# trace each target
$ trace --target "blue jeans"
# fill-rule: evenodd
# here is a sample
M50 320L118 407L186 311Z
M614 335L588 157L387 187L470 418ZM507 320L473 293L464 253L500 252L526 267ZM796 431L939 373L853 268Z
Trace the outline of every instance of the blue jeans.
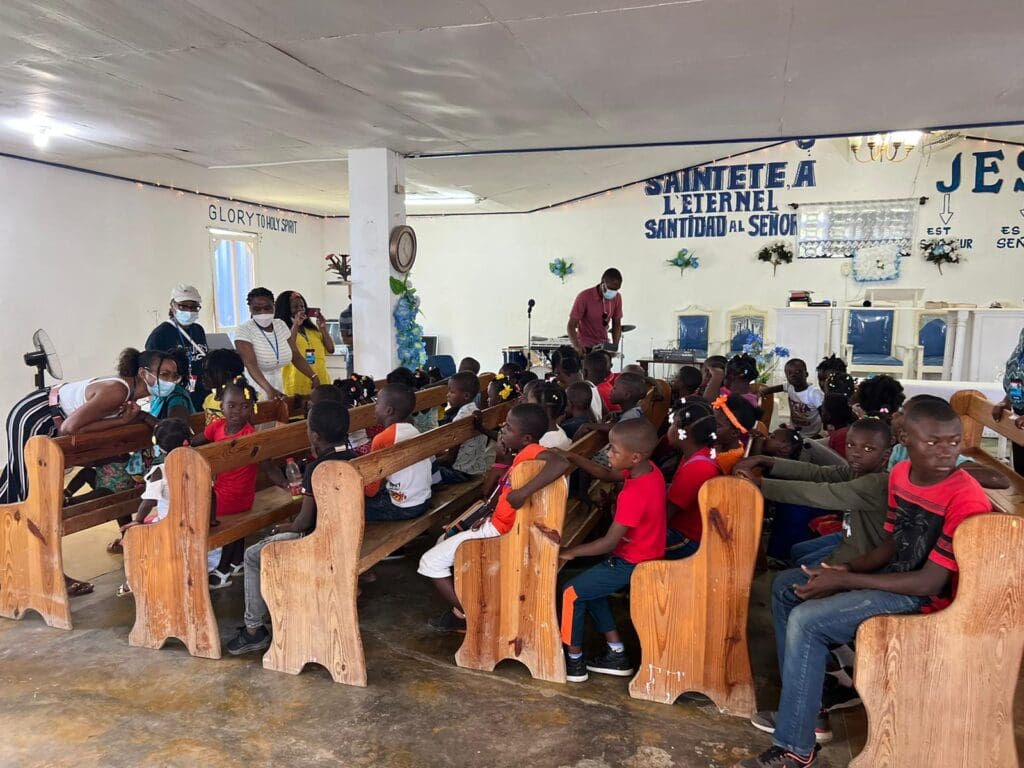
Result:
M699 549L700 542L691 540L675 529L669 527L667 531L665 560L676 560L685 558L691 556Z
M817 566L831 554L841 543L843 539L843 532L838 532L795 544L791 549L790 557L798 568L800 565Z
M394 504L386 488L382 488L376 495L365 499L365 518L367 522L381 522L402 521L416 518L424 514L429 508L430 504L429 500L421 504L410 507L400 507Z
M614 631L616 627L607 596L629 585L635 564L610 554L604 561L575 577L563 587L561 630L563 644L581 648L584 638L584 616L589 612L598 632L605 633Z
M857 590L838 593L829 597L803 601L794 594L792 587L807 582L808 578L800 569L791 569L778 574L773 583L772 610L782 688L773 741L775 745L804 757L810 755L815 745L815 722L821 707L821 697L830 646L852 642L861 623L874 616L889 614L909 614L918 612L926 598L875 590Z

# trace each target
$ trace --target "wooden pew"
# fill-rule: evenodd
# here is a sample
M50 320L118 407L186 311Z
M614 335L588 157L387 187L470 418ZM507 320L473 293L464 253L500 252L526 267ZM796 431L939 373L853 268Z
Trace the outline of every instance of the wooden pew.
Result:
M992 514L969 518L956 530L953 545L959 568L958 592L951 606L935 615L882 616L869 619L858 628L855 682L869 717L866 748L850 763L850 768L895 768L899 766L984 766L988 768L1015 768L1022 765L1015 748L1013 702L1024 650L1024 603L1021 599L1021 586L1024 582L1024 522L1017 516Z
M222 651L208 591L206 552L237 540L294 515L300 506L284 490L274 487L259 491L251 511L222 519L216 528L208 529L211 502L210 481L217 473L308 448L305 424L299 423L193 449L183 447L172 452L165 464L171 499L168 516L158 523L130 528L125 535L125 572L136 601L136 622L129 636L130 645L158 649L172 636L181 639L192 655L218 659ZM472 421L463 420L353 461L368 484L383 478L397 470L459 444L475 434ZM349 414L352 432L372 424L373 404L353 409ZM417 393L417 409L436 406L445 399L434 388ZM435 516L427 515L402 528L410 538L425 530ZM503 417L504 409L492 409L487 416L492 420ZM363 505L361 484L358 504Z
M29 442L35 445L31 453L26 445L26 459L30 478L28 498L20 504L0 505L0 520L5 521L0 537L3 565L0 569L0 616L21 620L29 609L36 611L49 626L65 629L73 628L66 586L63 576L62 537L137 512L142 489L138 488L71 505L64 506L64 472L66 466L84 466L152 446L152 431L146 424L140 423L105 431L53 438L38 436ZM287 421L287 408L275 402L261 409L257 421ZM60 490L56 504L49 497L52 487ZM32 539L24 539L26 530Z
M980 464L997 470L1009 480L1010 487L1004 490L985 489L995 508L1004 513L1020 515L1024 514L1024 479L1005 464L997 460L981 447L982 431L987 427L1018 445L1024 445L1024 432L1013 425L1013 417L1008 411L998 423L991 415L995 404L988 401L981 392L974 390L964 390L954 394L950 401L952 407L961 418L963 429L960 453Z
M701 487L699 498L703 528L701 546L693 556L676 561L660 560L638 564L631 578L630 607L632 620L641 641L642 662L629 687L631 697L671 704L684 692L702 692L714 701L722 713L748 718L755 712L755 697L747 640L747 623L750 591L760 539L764 500L755 485L737 478L725 477L710 480Z
M298 675L307 663L317 663L325 667L336 682L365 687L367 679L356 604L357 576L425 531L452 519L480 497L480 480L446 487L433 494L433 508L418 519L398 522L364 522L364 485L387 477L390 473L466 441L476 435L472 420L462 420L350 462L331 462L317 469L312 480L318 503L317 525L313 533L301 539L269 543L262 552L261 588L271 615L273 640L262 661L265 668ZM505 404L483 412L486 424L492 427L501 423L510 405Z
M556 606L556 576L563 564L558 558L559 548L580 543L599 521L604 511L600 507L578 499L567 502L567 486L565 481L549 485L518 510L513 529L499 538L465 541L457 550L454 571L456 592L466 613L467 629L464 642L456 654L456 664L461 667L490 671L503 659L514 659L524 664L534 678L556 682L566 682ZM602 446L601 434L591 433L575 442L570 451L590 456ZM516 468L511 477L513 487L520 487L539 472L543 463L534 461Z

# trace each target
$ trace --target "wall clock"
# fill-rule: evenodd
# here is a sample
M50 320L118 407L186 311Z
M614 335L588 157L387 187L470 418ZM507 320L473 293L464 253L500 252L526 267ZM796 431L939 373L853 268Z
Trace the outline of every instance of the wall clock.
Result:
M417 249L417 242L414 230L409 225L398 225L391 231L389 245L390 262L395 271L404 274L410 271L415 261Z

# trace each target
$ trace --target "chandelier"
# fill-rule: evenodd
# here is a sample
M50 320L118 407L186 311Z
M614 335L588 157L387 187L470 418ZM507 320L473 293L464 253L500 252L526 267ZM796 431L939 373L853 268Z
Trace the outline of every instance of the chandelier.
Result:
M876 134L869 136L853 136L848 139L850 151L854 158L860 163L880 162L887 160L891 162L901 162L907 159L913 150L920 142L924 134L920 131L899 131L890 133ZM866 143L867 149L867 156L862 156L861 150Z

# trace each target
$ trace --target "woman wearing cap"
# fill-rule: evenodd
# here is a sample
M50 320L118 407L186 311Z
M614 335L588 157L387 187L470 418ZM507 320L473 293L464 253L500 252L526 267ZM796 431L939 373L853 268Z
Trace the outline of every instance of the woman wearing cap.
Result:
M183 348L188 359L188 371L183 371L182 385L188 389L194 408L199 411L208 392L204 384L203 370L208 348L205 330L197 321L201 307L201 298L197 289L192 285L180 284L172 290L168 319L153 330L145 343L145 350L169 351L179 347Z
M319 378L298 350L296 340L299 329L306 318L304 310L297 313L290 328L286 323L274 317L275 307L273 292L263 287L256 287L247 296L247 303L251 316L250 320L237 327L235 334L235 346L244 363L249 378L266 399L285 399L283 369L293 364L302 375L312 380L313 387L320 384Z
M322 383L330 383L326 363L326 356L335 352L334 342L327 330L325 321L321 313L317 313L315 320L308 315L306 302L303 296L296 291L284 291L278 295L275 305L275 317L284 322L289 328L293 326L297 317L301 315L306 318L299 326L295 340L297 349ZM283 370L284 393L290 397L305 397L309 395L314 385L311 379L293 364L289 364Z

